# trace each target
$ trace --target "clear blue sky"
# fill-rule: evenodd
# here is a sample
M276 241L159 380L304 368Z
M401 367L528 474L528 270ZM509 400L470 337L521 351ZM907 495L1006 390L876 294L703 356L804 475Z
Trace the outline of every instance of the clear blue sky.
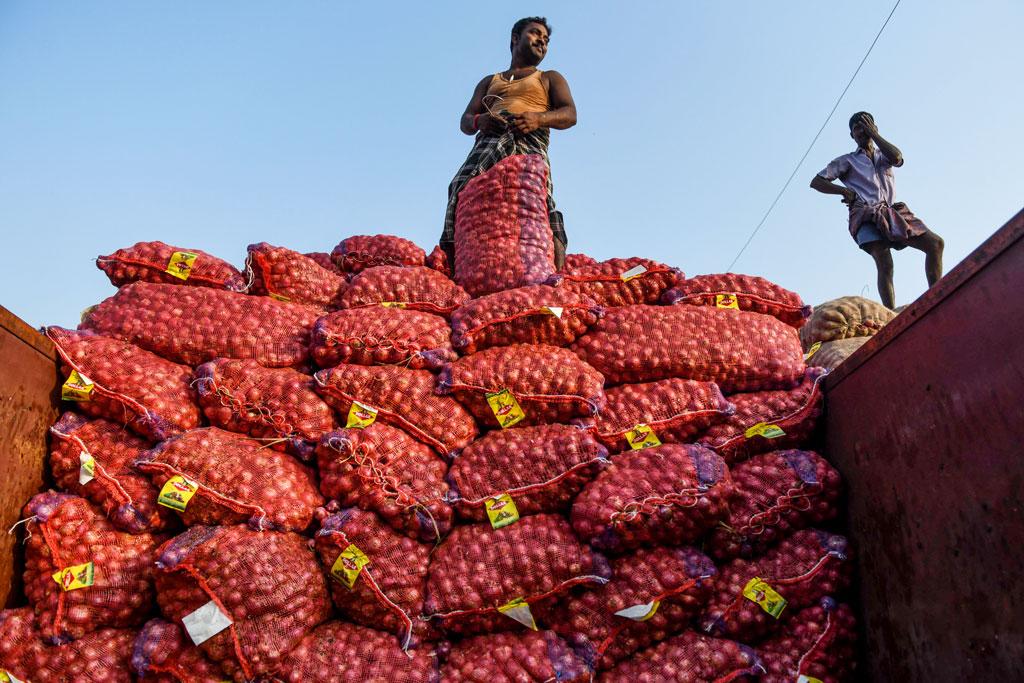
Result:
M8 256L0 275L0 302L32 324L75 325L81 310L114 292L93 257L145 239L204 249L241 265L247 243L266 241L300 250L327 250L350 234L394 232L430 248L440 231L448 182L472 143L458 129L459 117L479 77L508 67L508 30L520 15L546 14L554 27L546 68L561 70L571 85L580 113L577 127L553 134L552 157L557 202L565 214L571 249L602 257L641 255L678 265L689 274L724 271L765 210L814 134L891 7L891 1L835 2L466 3L242 2L45 2L5 0L0 4L0 227ZM873 263L850 241L840 200L808 190L808 182L832 157L853 150L845 121L857 109L872 110L883 134L903 149L907 164L896 173L897 196L946 239L948 270L1023 206L1024 96L1022 89L1024 3L904 0L848 96L777 208L734 270L767 276L815 303L844 294L875 293ZM924 290L923 255L907 249L896 256L897 303L909 302Z

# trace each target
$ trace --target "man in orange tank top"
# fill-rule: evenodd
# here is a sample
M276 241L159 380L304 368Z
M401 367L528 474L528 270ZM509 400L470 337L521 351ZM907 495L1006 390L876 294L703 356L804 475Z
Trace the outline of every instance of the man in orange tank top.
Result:
M460 128L466 135L476 135L475 143L469 155L449 186L449 197L444 228L439 244L447 255L450 267L454 270L455 258L455 218L458 194L473 177L487 170L503 159L514 154L542 154L547 161L550 129L566 129L576 125L576 109L567 81L556 71L539 71L538 66L546 55L551 31L544 17L527 17L516 22L512 29L510 47L512 54L510 66L506 71L486 76L479 82L461 119ZM559 269L563 264L567 242L562 215L556 210L553 198L550 168L548 163L548 211L554 239L556 265Z

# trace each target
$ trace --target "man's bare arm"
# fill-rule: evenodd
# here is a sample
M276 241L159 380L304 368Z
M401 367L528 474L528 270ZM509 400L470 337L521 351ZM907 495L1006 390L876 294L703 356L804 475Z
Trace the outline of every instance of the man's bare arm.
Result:
M477 85L467 107L460 120L460 130L468 135L475 135L478 131L482 131L498 135L504 131L504 124L490 116L485 107L483 101L492 77L486 75ZM474 118L476 118L476 127L474 127Z
M867 117L861 116L860 122L882 153L891 164L896 167L902 166L903 160L901 151L894 145L881 136L873 120Z
M815 175L810 184L811 188L825 194L838 195L842 195L844 203L850 204L856 199L857 195L852 189L839 185L819 175Z
M512 124L518 134L528 134L540 128L568 129L576 124L577 120L576 108L568 84L563 76L556 71L549 71L544 74L548 77L548 89L550 110L543 112L525 112L512 115Z

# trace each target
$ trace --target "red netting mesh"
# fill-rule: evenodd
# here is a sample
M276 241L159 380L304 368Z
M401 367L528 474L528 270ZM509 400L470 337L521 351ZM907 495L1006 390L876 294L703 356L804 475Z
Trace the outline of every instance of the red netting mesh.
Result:
M797 330L772 317L741 311L692 306L660 306L638 305L609 310L590 331L575 342L572 348L582 358L600 371L610 384L647 382L674 377L716 382L725 393L792 387L805 371Z
M842 683L853 679L857 661L856 644L856 622L852 609L847 604L837 604L830 598L823 598L819 604L802 610L793 616L778 635L760 645L757 650L766 671L759 679L767 683L789 683L804 676L814 678L826 683Z
M26 597L35 610L41 635L47 642L64 643L105 627L121 628L140 625L151 608L153 597L153 565L156 547L166 537L147 533L133 534L118 531L82 497L51 492L35 495L24 507L23 517L28 519L24 579ZM53 575L60 572L59 581Z
M473 300L459 308L452 316L452 346L463 354L473 354L482 349L519 343L568 346L597 321L601 311L590 299L568 290L542 285L532 285L486 295Z
M230 264L201 250L189 249L168 245L159 241L137 243L131 247L120 249L110 255L97 257L97 267L105 272L113 285L119 287L138 281L208 287L241 291L245 286L245 278L241 272ZM197 257L189 264L174 256L178 253L193 254ZM178 274L172 276L169 270Z
M586 486L574 502L571 514L573 526L578 535L599 550L619 552L644 545L692 543L726 516L733 487L728 469L722 459L711 451L695 445L666 444L661 446L625 453L614 458L611 465Z
M508 683L585 682L591 679L591 670L569 646L565 641L552 631L527 631L483 635L464 639L453 646L442 670L442 681L456 683L474 683L485 681L492 683Z
M598 261L592 257L581 253L570 253L565 255L564 265L561 272L569 272L582 267L598 265Z
M548 215L546 182L548 171L545 157L534 154L521 154L507 157L469 181L459 194L455 222L455 281L474 297L510 288L542 283L554 273L554 242Z
M443 274L447 277L451 278L453 274L451 268L447 253L436 244L426 259L425 265Z
M101 509L116 529L132 533L163 530L174 523L173 515L170 510L156 504L158 490L134 468L134 463L151 445L118 425L103 419L90 419L67 411L51 428L50 467L56 485L61 489L87 498ZM88 472L91 460L92 472Z
M664 293L660 301L666 304L684 304L725 308L730 308L770 315L796 328L802 327L811 313L811 307L804 305L798 294L783 288L762 277L730 273L702 275L677 281L674 287Z
M377 411L376 420L396 426L443 455L451 455L465 447L476 438L478 431L475 421L459 403L450 397L435 395L436 377L426 370L411 370L395 366L378 366L340 365L316 373L317 391L341 416L349 416L354 400Z
M380 266L364 270L354 277L341 300L341 308L355 308L380 305L421 311L447 317L457 308L470 300L469 295L445 275L431 268L423 267Z
M848 296L829 301L816 306L806 325L800 330L800 338L804 349L808 351L812 344L819 341L824 342L854 337L870 336L875 334L897 314L880 303L858 296Z
M131 661L132 669L139 679L159 683L177 683L185 681L192 683L223 683L225 676L219 665L209 660L198 647L193 644L177 624L158 618L147 621L135 639Z
M731 681L755 679L761 669L760 663L752 649L736 641L709 637L690 630L635 655L601 676L602 683L636 683L640 682L675 683L727 683Z
M400 429L381 423L375 423L361 429L342 429L323 436L317 450L321 490L326 497L337 499L342 506L356 505L363 509L374 511L398 531L426 542L436 542L451 529L453 513L448 503L449 487L444 478L447 471L447 463L426 445L415 440Z
M158 441L199 425L200 415L195 394L189 384L191 373L190 368L173 363L125 342L88 332L78 332L56 327L47 327L46 334L54 343L62 361L61 368L66 378L75 370L94 384L89 394L76 402L81 411L95 417L101 417L126 426L150 440Z
M334 413L313 389L314 381L310 376L288 368L266 369L253 360L217 359L196 368L194 382L203 412L212 424L226 430L248 435L276 449L290 453L304 460L309 460L321 435L335 428Z
M605 308L610 308L642 304L655 304L664 291L683 275L679 270L645 258L627 258L615 258L600 262L580 265L571 269L567 266L562 273L548 281L553 284L589 298Z
M522 426L547 423L564 423L575 417L595 415L605 404L603 376L567 349L544 345L515 344L511 346L495 347L461 358L443 368L438 383L438 392L451 393L483 424L493 428L501 425L486 396L508 390L526 417L515 424ZM506 398L498 412L504 421L515 409Z
M371 267L385 265L410 266L424 266L426 254L423 249L406 239L390 235L356 235L343 240L331 251L331 258L342 271L356 273Z
M159 547L157 563L157 601L164 616L182 625L182 619L212 601L220 612L231 620L231 625L200 644L200 648L212 660L220 663L226 672L247 679L277 671L286 656L312 628L330 617L331 605L324 579L314 553L305 538L294 533L251 530L243 526L223 527L195 526Z
M320 367L332 367L341 363L364 365L386 365L397 364L414 369L437 369L457 357L450 344L450 329L446 320L439 316L419 311L382 307L365 307L336 311L318 319L312 331L311 351L313 358Z
M313 472L290 457L278 451L261 447L259 443L241 435L212 427L193 430L163 442L143 456L136 464L137 468L148 476L157 487L164 487L173 476L184 477L198 486L190 500L179 500L183 507L179 512L186 525L203 524L234 524L246 522L258 529L283 529L301 531L308 527L312 520L314 509L324 502L317 489Z
M607 449L598 443L590 433L574 426L555 424L489 432L467 447L453 463L448 475L457 502L456 507L461 517L475 521L488 521L486 506L488 500L504 493L511 497L520 516L544 512L565 511L578 492L607 462Z
M248 246L247 271L251 274L252 282L248 293L258 295L266 295L281 301L289 301L317 308L337 308L347 284L345 277L332 269L326 269L315 260L295 251L262 242Z
M332 260L330 253L326 252L308 252L303 254L314 261L323 268L337 274L343 274L343 272Z
M124 287L89 312L81 327L134 343L167 359L193 366L217 358L253 358L266 367L283 367L301 365L308 357L309 333L318 316L317 311L299 304L277 301L273 299L205 288L181 288L168 285L140 282Z
M735 488L728 518L715 528L704 545L715 559L729 559L739 556L748 557L763 554L768 547L800 530L837 517L842 484L838 471L819 455L810 451L788 450L761 454L732 467L730 471Z

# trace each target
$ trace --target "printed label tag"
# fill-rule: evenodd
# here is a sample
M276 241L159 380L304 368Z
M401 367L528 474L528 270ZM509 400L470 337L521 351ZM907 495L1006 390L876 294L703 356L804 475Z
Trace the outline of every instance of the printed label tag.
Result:
M233 624L232 620L222 612L215 602L211 600L189 614L182 618L182 622L192 642L197 646L221 632Z
M61 392L61 396L62 400L82 402L91 401L91 394L95 384L88 378L76 370L72 370L62 387Z
M820 348L822 344L821 340L813 343L804 357L805 362L809 360Z
M756 577L749 580L742 592L743 596L756 603L766 612L777 619L787 605L787 601L768 584L762 579Z
M757 435L767 439L773 439L785 435L784 430L776 425L763 422L760 422L747 429L744 434L746 438L750 439Z
M796 683L823 683L821 679L820 679L802 674L798 676Z
M85 451L81 451L79 457L80 462L79 481L79 485L84 485L95 479L95 459Z
M486 399L494 414L501 428L506 428L516 424L524 419L525 415L518 402L510 390L506 389L502 389L501 391L492 393L485 393Z
M715 306L718 308L739 310L738 300L735 294L715 294Z
M165 270L169 274L182 280L187 280L191 274L198 254L190 252L179 251L173 253Z
M0 668L0 683L26 683L6 670Z
M333 564L331 570L331 576L351 590L362 570L370 562L368 557L355 545L350 543L339 555Z
M282 302L290 302L291 300L290 298L280 294L271 292L267 295L272 299Z
M179 511L184 511L192 497L194 496L198 488L196 483L180 475L174 475L166 481L159 494L157 502L161 505Z
M636 425L626 433L627 440L632 450L638 450L662 445L662 442L648 425L642 423Z
M498 529L518 521L519 515L516 505L508 493L504 493L489 499L485 503L485 508L493 529Z
M523 598L519 597L514 599L502 606L498 607L498 611L502 614L535 631L538 630L535 621L528 605Z
M405 309L407 306L406 302L392 301L379 302L381 306L387 308L392 308Z
M556 318L561 319L564 311L564 307L552 306L546 306L542 308L545 312L556 317Z
M378 413L377 409L357 401L353 401L347 416L346 428L353 428L362 429L374 423L377 417Z
M62 590L66 592L91 586L94 584L94 566L92 562L71 566L60 570L52 574L52 578L61 586Z
M653 617L656 613L661 602L656 600L650 603L632 606L616 612L615 615L631 619L637 621L646 621Z
M648 270L642 265L638 265L620 274L620 277L623 282L627 282L641 275Z

